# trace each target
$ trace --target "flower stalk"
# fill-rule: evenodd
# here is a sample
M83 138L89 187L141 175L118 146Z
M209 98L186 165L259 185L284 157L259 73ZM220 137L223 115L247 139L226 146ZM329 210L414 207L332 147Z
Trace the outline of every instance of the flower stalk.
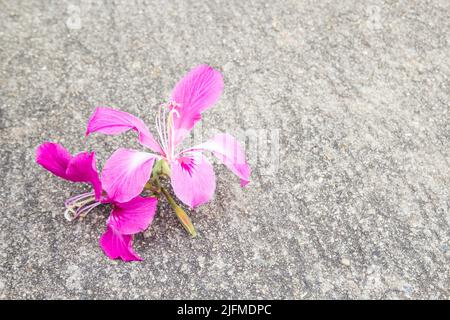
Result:
M161 159L161 160L156 161L152 171L151 179L145 185L144 189L150 190L153 194L159 198L161 193L165 196L169 203L172 207L178 219L185 229L192 237L196 237L197 233L195 228L191 220L187 214L175 201L168 191L161 186L160 177L170 177L170 168L165 160Z

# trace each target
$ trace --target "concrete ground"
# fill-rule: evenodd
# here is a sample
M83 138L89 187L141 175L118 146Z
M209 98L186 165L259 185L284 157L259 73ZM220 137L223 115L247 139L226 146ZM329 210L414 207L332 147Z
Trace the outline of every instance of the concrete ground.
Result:
M65 299L133 298L163 299L208 298L345 299L450 298L449 165L450 1L166 1L162 0L62 1L0 0L0 298ZM63 218L63 200L84 190L82 186L59 180L34 163L35 146L46 140L60 142L72 152L96 149L100 167L117 146L140 148L132 132L116 137L97 135L84 139L85 123L96 105L117 107L142 117L152 130L157 105L167 101L172 87L185 72L200 63L207 63L223 71L225 90L217 106L205 113L198 135L206 138L215 131L228 131L245 140L253 171L251 184L241 191L237 177L216 163L217 185L215 200L190 213L200 237L190 240L167 204L160 204L157 217L147 232L136 237L135 249L145 260L137 264L108 260L97 244L108 215L108 208L98 209L82 220L70 223Z

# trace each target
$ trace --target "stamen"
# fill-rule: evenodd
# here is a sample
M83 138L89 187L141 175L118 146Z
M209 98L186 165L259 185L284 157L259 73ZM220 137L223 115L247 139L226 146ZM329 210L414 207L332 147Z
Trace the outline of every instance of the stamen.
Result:
M66 209L64 212L64 216L67 221L71 222L75 219L71 214L70 216L69 212L74 212L70 209Z
M156 127L160 140L160 144L162 147L166 157L173 160L175 151L175 129L173 123L173 114L175 114L179 119L180 115L176 108L180 106L175 102L171 102L166 105L160 105L157 116L155 118L155 123Z
M81 215L79 214L86 214L92 210L92 209L101 204L101 202L96 201L95 197L94 192L87 192L89 193L84 193L73 197L69 199L65 202L66 209L64 213L64 217L69 221L73 221Z
M176 114L178 118L180 118L180 114L176 108L180 105L173 101L169 103L169 108L170 110L167 121L168 123L168 128L167 133L168 131L169 147L169 152L170 156L173 160L174 157L175 149L175 131L173 118L173 114Z
M177 118L180 118L180 114L179 114L178 110L174 109L173 108L171 112L175 113L177 116Z
M193 148L186 149L178 153L175 157L177 158L181 156L186 156L186 155L191 157L195 157L195 152L202 151L204 150L202 149L193 147Z
M69 206L75 202L89 197L94 195L94 192L86 192L88 193L83 193L81 194L70 198L65 201L65 205L66 207Z
M155 122L160 140L160 144L162 145L164 153L168 154L168 149L170 149L168 142L168 141L165 118L166 114L166 110L164 105L159 106L159 111L157 117L155 118Z
M162 125L164 138L165 140L166 146L168 146L168 140L169 142L168 136L166 122L166 115L167 111L165 106L163 104L163 111L162 120L163 118Z
M169 147L169 157L173 158L173 149L174 133L172 129L173 128L172 115L172 111L170 111L167 120L168 131Z
M86 215L92 210L96 207L100 205L102 203L98 202L96 202L94 203L84 207L79 208L76 213L77 213L77 216L82 215Z
M166 148L163 137L162 136L162 131L159 120L159 116L158 115L155 119L155 125L160 139L160 143L164 150L166 149Z

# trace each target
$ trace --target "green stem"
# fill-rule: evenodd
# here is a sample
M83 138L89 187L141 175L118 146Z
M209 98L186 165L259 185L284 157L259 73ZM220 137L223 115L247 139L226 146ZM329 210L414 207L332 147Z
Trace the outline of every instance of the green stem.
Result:
M179 220L188 233L193 237L196 237L197 233L189 217L183 209L177 204L169 193L162 187L160 187L161 192L162 192L174 210Z

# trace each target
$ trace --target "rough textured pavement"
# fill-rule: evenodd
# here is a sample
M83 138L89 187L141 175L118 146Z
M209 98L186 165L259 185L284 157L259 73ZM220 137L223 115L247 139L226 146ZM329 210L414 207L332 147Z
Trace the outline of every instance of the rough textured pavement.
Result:
M305 298L435 298L450 299L449 166L449 79L450 1L271 1L149 1L27 1L0 0L0 298ZM94 148L99 155L99 167L117 146L140 148L132 132L115 138L99 135L84 139L85 124L95 105L115 106L144 118L152 130L157 104L166 102L172 87L185 72L199 63L208 63L224 72L225 90L220 102L205 114L201 132L206 139L213 131L228 131L245 139L253 172L251 185L241 191L237 177L216 163L217 185L215 200L191 214L200 236L193 240L188 237L167 205L159 206L159 214L147 232L136 237L135 249L146 260L138 264L107 260L97 243L104 228L109 209L103 208L72 224L62 216L64 199L85 189L54 177L34 163L34 149L45 139L60 142L73 152Z

